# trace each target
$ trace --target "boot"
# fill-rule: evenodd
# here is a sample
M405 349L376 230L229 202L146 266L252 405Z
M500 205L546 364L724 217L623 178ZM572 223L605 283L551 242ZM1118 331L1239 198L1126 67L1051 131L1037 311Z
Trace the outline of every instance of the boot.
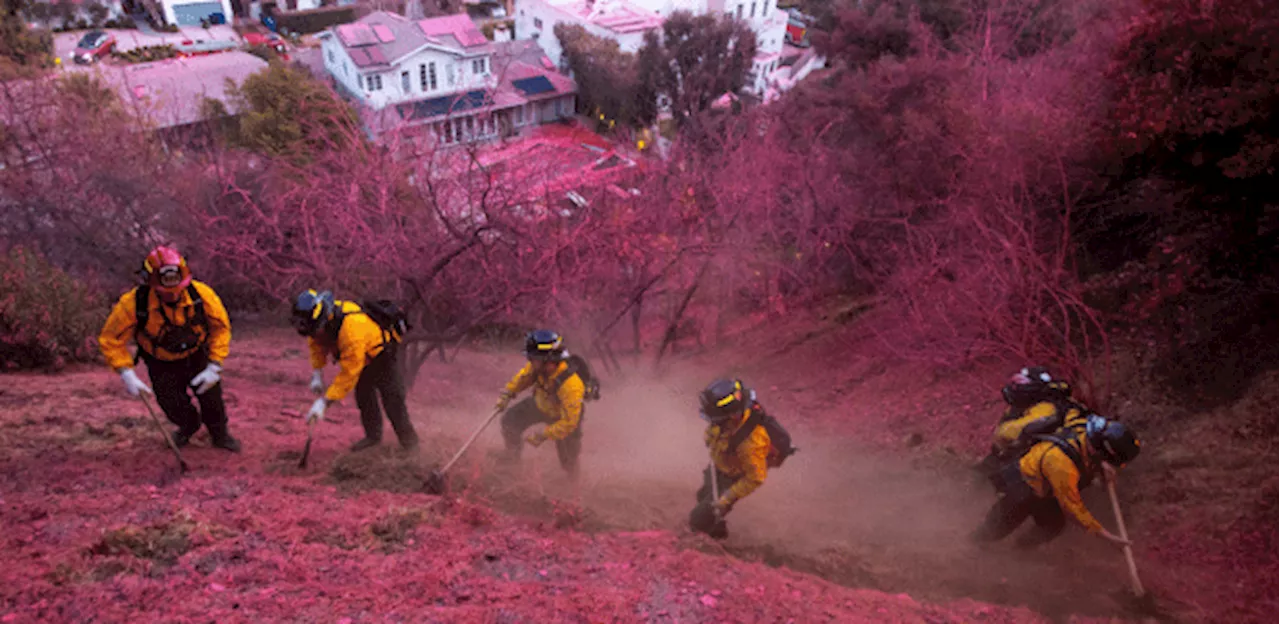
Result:
M187 432L182 429L177 429L172 434L172 438L175 444L179 448L187 447L191 438L196 432L196 431Z
M400 446L405 453L413 453L417 452L420 446L420 442L417 436L414 437L400 440Z
M212 435L212 446L224 449L234 453L241 453L241 444L227 432L224 432L220 435Z
M368 438L364 438L354 443L350 448L350 452L357 452L372 448L379 446L381 442L379 439Z

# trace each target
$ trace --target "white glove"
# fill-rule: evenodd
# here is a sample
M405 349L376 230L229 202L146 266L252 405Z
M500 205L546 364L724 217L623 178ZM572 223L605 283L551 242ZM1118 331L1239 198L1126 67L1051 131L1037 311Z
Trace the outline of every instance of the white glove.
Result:
M307 422L323 420L324 413L328 405L328 401L324 397L316 399L306 416Z
M322 371L316 368L313 372L310 384L310 388L313 393L317 395L323 394L325 389L323 381Z
M195 390L196 395L200 395L206 392L220 382L220 374L222 367L214 363L209 363L203 371L193 378L190 384Z
M150 395L154 394L152 390L144 383L140 380L132 368L126 368L119 371L126 391L131 397L138 397L141 392Z

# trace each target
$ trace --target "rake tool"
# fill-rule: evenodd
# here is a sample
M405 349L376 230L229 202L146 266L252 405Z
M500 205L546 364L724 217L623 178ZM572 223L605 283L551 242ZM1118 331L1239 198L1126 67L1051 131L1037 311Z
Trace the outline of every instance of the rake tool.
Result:
M156 415L154 409L144 395L139 394L139 398L146 407L152 421L161 433L169 447L177 459L180 467L180 473L185 473L190 470L188 465L182 457L180 452L176 444L168 432L164 427Z
M1134 593L1139 600L1144 599L1147 595L1138 575L1135 559L1130 546L1126 544L1123 548ZM1116 519L1120 537L1125 540L1129 539L1116 492L1114 479L1107 478L1106 482L1107 488L1114 514Z
M307 436L305 445L298 466L301 470L307 467L309 455L312 446L313 436L313 430L315 425L316 419L312 418L308 418L307 425Z
M496 409L474 432L471 436L449 461L442 467L431 472L425 483L425 488L429 493L442 494L448 490L448 485L446 473L475 441L484 430L504 410Z

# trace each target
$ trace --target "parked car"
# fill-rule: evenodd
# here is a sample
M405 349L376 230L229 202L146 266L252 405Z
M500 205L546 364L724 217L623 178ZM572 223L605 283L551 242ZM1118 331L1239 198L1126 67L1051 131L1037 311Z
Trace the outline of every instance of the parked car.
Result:
M116 38L111 34L97 29L86 34L78 43L73 54L74 62L82 64L91 64L106 56L113 50L117 43Z
M242 36L246 44L250 46L262 46L274 49L279 54L283 56L287 55L287 50L286 45L282 37L276 33L272 32L268 32L265 34L258 32L246 32Z

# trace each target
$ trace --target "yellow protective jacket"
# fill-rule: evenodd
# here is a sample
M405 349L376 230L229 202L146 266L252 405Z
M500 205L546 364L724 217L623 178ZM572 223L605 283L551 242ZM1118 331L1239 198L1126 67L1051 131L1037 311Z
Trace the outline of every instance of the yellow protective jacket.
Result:
M1041 401L1024 410L1019 414L1012 414L1012 407L1007 410L1000 424L995 428L993 446L1002 452L1015 446L1023 432L1029 428L1043 429L1043 433L1051 433L1063 427L1083 426L1087 418L1087 410L1076 403L1064 403L1061 407L1053 401Z
M710 452L711 458L718 471L736 479L733 485L725 492L721 493L721 498L732 504L752 493L764 483L767 476L768 457L772 442L764 426L757 426L736 449L730 448L731 439L751 414L751 409L746 409L740 419L725 426L711 425L705 430L705 442Z
M194 326L193 330L200 338L198 346L182 353L173 353L153 345L149 337L158 335L164 327L166 316L172 325L184 326L191 320L195 308L190 294L184 289L179 299L173 304L162 303L154 289L150 290L148 298L148 319L145 333L137 331L136 299L137 289L130 290L119 298L102 329L99 338L100 350L109 365L114 369L132 368L134 361L127 348L129 341L134 341L140 350L162 361L174 361L183 359L202 349L207 349L209 360L220 365L228 355L231 333L229 317L218 295L208 285L192 279L192 283L202 300L208 327Z
M1040 442L1033 446L1022 458L1019 466L1024 479L1037 495L1043 498L1055 497L1063 509L1073 517L1089 532L1095 534L1100 533L1103 528L1085 506L1080 494L1082 475L1074 461L1060 448L1052 442ZM1083 461L1085 470L1091 475L1099 467L1092 454L1083 432L1082 432L1068 439L1068 444L1076 449Z
M331 355L341 368L324 395L327 400L333 402L342 400L356 385L365 366L381 353L389 342L398 340L365 314L357 303L346 301L336 301L335 305L343 316L336 343L327 339L307 338L312 369L322 369Z
M557 420L545 428L545 435L552 440L563 440L578 428L582 416L585 387L578 374L569 375L557 388L553 387L557 380L568 367L568 362L561 362L550 376L535 375L533 363L526 364L506 385L506 394L513 397L533 385L536 407L543 413Z

